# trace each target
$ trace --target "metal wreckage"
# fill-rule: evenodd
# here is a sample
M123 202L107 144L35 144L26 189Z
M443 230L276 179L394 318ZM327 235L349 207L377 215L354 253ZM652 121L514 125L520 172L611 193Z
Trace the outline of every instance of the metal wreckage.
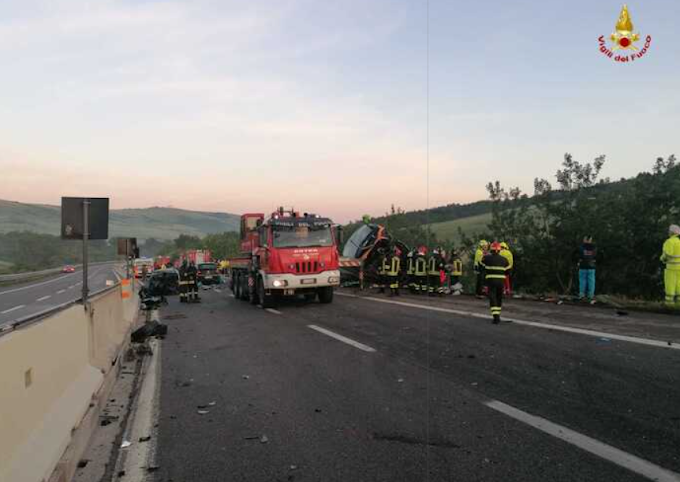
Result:
M406 266L407 255L410 249L406 244L392 236L384 226L375 224L364 224L354 232L345 244L340 261L341 282L343 286L356 286L365 287L380 283L379 270L382 262L382 258L393 246L397 247L400 254L402 266ZM400 283L405 283L405 273L403 269L400 278Z

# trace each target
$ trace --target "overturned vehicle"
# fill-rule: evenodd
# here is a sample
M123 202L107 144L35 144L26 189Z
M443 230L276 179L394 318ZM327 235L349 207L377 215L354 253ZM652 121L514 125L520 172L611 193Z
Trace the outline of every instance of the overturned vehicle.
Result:
M375 224L364 224L354 232L345 244L340 261L341 282L343 286L369 286L375 283L380 283L379 270L381 266L383 256L390 251L393 246L397 248L400 254L402 267L406 265L406 259L409 248L406 244L392 237L384 226Z

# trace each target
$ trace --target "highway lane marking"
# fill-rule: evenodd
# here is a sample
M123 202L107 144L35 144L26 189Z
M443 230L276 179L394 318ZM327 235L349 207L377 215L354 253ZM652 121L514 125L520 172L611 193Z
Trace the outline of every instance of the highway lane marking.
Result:
M308 327L319 332L359 349L368 352L375 352L377 351L373 348L351 339L316 325L308 325Z
M275 314L280 315L283 313L275 309L270 308L266 308L265 311Z
M47 295L37 299L36 301L40 302L41 301L47 300L47 299L51 298L51 295Z
M580 448L597 456L652 480L663 482L680 482L680 474L675 473L609 445L538 416L533 415L496 400L492 400L483 403L488 407L550 435Z
M660 348L666 348L680 350L680 344L664 341L597 331L586 329L517 319L515 318L504 317L504 319L511 321L516 324L551 330L560 331L596 337L604 337L617 340ZM341 296L356 298L402 306L417 308L425 310L454 314L488 320L490 316L474 312L437 307L405 302L368 297L364 297L343 293L336 293Z
M0 314L6 314L14 311L25 307L25 305L19 305L12 308L2 311Z
M56 294L61 294L65 292L67 290L63 289L58 291L57 290Z
M2 295L16 292L32 288L45 285L56 281L61 280L74 275L75 273L66 275L46 281L39 283L29 285L22 287L4 291L0 292L0 296Z

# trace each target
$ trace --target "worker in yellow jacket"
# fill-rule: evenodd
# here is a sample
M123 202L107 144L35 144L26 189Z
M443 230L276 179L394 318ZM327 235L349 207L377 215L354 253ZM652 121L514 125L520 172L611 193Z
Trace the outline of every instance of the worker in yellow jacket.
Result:
M508 262L508 266L505 273L504 288L504 295L507 296L512 295L511 275L514 264L514 257L511 251L507 242L501 242L500 244L501 248L500 255L504 257Z
M680 309L680 226L672 224L669 228L669 237L663 245L662 251L661 260L666 266L664 274L665 290L665 301L668 306L674 306Z

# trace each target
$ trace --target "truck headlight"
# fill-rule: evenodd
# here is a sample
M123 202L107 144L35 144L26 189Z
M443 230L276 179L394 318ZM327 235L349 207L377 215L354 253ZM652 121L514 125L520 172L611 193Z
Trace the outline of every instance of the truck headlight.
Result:
M287 286L288 284L286 280L274 280L273 282L273 286L277 288L279 288Z
M336 276L330 276L328 279L328 283L331 284L335 284L340 282L340 278Z

